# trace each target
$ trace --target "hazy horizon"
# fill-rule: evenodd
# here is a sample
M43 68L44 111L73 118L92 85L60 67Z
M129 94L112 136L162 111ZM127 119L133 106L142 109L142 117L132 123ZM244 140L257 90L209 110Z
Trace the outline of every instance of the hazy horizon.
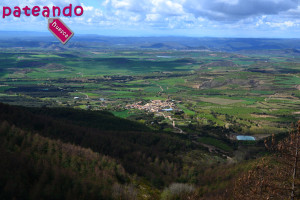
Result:
M248 37L244 36L239 37L229 36L198 36L178 35L129 35L131 34L125 35L115 35L91 33L78 33L73 36L78 36L82 37L83 36L96 36L105 37L120 38L124 37L133 38L169 38L167 37L176 38L199 38L197 39L206 38L229 39L292 39L290 40L296 39L300 39L300 35L299 37ZM26 36L30 37L31 35L28 34L34 34L40 36L54 37L50 32L46 31L35 31L19 30L13 31L15 30L10 30L6 31L0 30L0 35L3 34L10 34L6 36L16 37L17 34L26 33L25 37Z

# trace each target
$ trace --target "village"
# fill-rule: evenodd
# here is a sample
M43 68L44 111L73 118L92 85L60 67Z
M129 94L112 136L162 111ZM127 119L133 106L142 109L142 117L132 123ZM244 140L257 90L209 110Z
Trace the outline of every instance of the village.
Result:
M141 101L131 104L126 105L126 109L135 109L144 110L150 112L159 113L157 112L169 111L173 111L176 107L174 101L175 100L168 100L164 101L160 100L151 100L150 102L145 104L146 105L141 105L144 103Z

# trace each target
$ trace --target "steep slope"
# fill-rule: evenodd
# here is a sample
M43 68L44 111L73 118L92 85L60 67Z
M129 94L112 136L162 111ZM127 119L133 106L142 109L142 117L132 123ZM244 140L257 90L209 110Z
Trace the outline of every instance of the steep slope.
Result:
M147 128L139 124L134 126L135 122L119 119L106 112L90 112L66 109L40 109L42 110L0 104L0 122L5 121L23 130L32 132L51 139L60 140L65 143L71 143L85 148L89 148L93 151L112 157L119 161L129 173L144 177L154 185L159 188L169 184L177 180L183 173L183 159L181 155L192 150L202 149L202 146L197 146L182 136L171 135L164 133L155 133L147 131Z
M136 199L141 194L138 188L133 185L133 178L125 172L124 168L112 158L93 152L92 150L50 139L19 129L5 121L0 124L0 154L1 158L0 167L0 199L118 199L123 198Z

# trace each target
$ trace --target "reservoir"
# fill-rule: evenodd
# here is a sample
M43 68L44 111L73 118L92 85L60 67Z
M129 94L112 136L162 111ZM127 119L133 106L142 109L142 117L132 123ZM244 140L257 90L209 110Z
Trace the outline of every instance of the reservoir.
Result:
M175 56L157 56L155 57L162 58L173 58Z
M173 111L173 109L171 108L167 109L162 109L162 111Z
M251 141L255 141L255 138L252 136L239 135L235 137L237 138L237 140Z

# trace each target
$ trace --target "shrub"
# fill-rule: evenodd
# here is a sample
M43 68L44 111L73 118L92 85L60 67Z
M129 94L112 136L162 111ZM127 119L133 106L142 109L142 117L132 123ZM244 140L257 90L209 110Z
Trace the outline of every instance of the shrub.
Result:
M161 195L161 200L182 200L191 199L194 195L195 187L189 184L177 183L172 183L168 188L164 189L164 190Z

